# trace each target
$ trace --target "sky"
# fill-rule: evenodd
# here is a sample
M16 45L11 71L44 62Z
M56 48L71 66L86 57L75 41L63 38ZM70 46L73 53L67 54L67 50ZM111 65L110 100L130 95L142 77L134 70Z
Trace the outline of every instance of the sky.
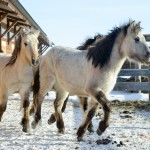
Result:
M88 37L92 37L98 33L107 34L113 27L118 26L124 23L129 21L129 19L136 20L137 22L141 20L141 25L143 29L142 34L150 34L150 0L19 0L24 7L36 22L43 30L47 35L50 41L53 41L57 45L72 47L76 47L82 44Z

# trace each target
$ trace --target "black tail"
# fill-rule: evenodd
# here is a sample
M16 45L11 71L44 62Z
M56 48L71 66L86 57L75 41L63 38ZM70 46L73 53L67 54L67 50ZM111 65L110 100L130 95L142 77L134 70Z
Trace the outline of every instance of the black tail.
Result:
M33 96L37 94L39 92L40 86L40 79L39 70L39 66L34 77L33 91Z
M40 87L40 81L39 70L39 66L34 76L34 83L32 88L33 92L33 101L30 111L30 115L34 114L36 109L36 105L37 107L36 103L37 95L39 91Z

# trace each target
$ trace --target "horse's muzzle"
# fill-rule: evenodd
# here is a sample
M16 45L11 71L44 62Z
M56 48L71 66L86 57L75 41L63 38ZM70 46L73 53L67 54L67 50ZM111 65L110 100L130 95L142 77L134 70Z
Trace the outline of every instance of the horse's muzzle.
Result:
M32 59L32 65L36 66L39 65L39 60L36 60Z

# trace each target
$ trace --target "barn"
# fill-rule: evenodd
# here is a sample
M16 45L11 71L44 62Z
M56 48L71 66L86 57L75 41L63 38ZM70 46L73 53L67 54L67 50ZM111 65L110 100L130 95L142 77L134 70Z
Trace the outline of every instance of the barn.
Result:
M50 46L48 38L46 34L43 30L35 21L27 11L21 4L18 0L0 0L0 51L6 53L12 53L14 46L15 37L16 37L20 30L20 27L23 26L33 27L34 28L40 30L39 43L39 53L41 54Z

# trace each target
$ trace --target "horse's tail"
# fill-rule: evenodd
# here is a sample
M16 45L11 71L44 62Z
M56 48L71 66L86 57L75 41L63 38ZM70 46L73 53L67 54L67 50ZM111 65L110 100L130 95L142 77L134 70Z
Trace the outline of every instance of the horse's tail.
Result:
M33 102L30 110L30 114L34 114L36 108L37 102L37 98L40 87L40 80L39 69L39 65L38 68L35 73L34 78L34 83L32 88L33 92Z

